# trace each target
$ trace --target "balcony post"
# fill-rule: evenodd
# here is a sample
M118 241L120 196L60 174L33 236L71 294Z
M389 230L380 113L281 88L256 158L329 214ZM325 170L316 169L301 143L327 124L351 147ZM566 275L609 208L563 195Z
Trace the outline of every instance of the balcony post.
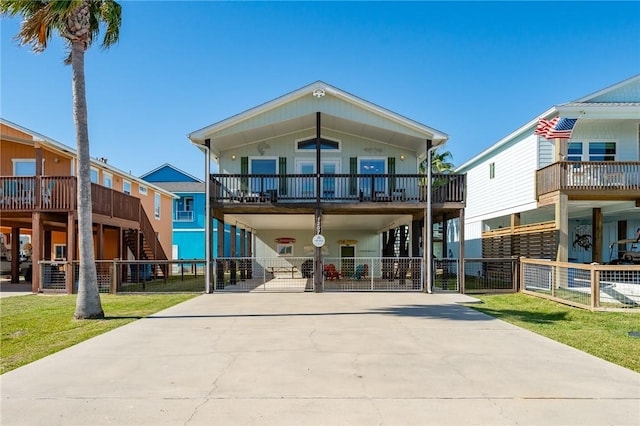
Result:
M44 230L41 218L41 212L37 211L32 211L32 252L31 256L32 266L32 292L36 293L41 290L41 278L39 261L42 260L43 256L42 243L43 245L42 237Z
M321 132L321 114L318 110L316 113L316 203L320 206L321 194L320 195L321 188Z
M603 259L603 241L602 243L603 235L603 216L601 208L593 208L592 211L592 262L602 263Z
M433 234L432 211L432 172L431 155L433 150L438 147L432 147L432 140L428 139L426 141L426 157L427 179L427 196L425 212L425 228L423 242L423 249L425 260L425 270L426 274L425 281L425 291L432 294L433 262L432 260L433 256L432 252Z
M558 244L556 261L563 262L568 262L568 247L569 243L568 230L568 197L566 193L560 193L555 204L555 227L557 232L559 232L558 239Z
M315 292L323 292L323 266L322 251L322 247L314 247L314 270L315 272L313 278L314 282L314 286ZM316 207L315 212L315 226L314 235L322 235L322 209Z

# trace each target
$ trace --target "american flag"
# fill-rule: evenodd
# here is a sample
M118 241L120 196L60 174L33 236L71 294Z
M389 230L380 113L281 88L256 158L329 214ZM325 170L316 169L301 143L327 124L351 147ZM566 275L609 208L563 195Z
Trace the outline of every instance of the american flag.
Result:
M555 117L551 120L540 119L536 128L533 134L542 136L546 139L560 138L565 139L569 139L577 119Z
M555 123L559 117L557 117L552 120L540 119L536 128L534 132L535 135L539 135L545 137L547 133L547 131L555 125Z

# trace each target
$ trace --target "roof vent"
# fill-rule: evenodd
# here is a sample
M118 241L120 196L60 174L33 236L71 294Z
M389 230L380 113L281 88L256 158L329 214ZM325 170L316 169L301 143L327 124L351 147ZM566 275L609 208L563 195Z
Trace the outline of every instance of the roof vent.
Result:
M312 93L314 97L320 98L325 96L325 89L321 88L316 88L318 89L314 89Z

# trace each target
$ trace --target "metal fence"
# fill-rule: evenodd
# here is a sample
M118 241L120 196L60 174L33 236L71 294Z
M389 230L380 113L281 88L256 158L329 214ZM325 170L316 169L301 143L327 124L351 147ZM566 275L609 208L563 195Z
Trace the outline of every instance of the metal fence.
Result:
M594 264L588 265L521 258L521 274L522 290L526 293L550 299L581 308L596 310L617 310L640 309L640 265L602 265Z
M305 257L239 258L219 258L213 261L214 275L214 291L241 292L289 292L313 290L314 262L312 257Z
M96 260L96 266L98 287L99 293L182 292L205 292L205 261L201 259L191 260L153 261L124 261L120 260L106 261ZM77 292L79 272L79 262L53 261L40 261L39 266L41 288L42 292L67 292L67 285L68 279L73 284L73 293Z
M314 277L316 273L313 257L281 257L259 258L244 257L240 258L217 258L212 263L212 287L213 291L240 292L281 292L314 291ZM322 290L327 291L424 291L425 276L422 257L356 257L352 258L324 257L322 268ZM206 262L202 259L186 260L144 261L96 261L99 292L104 293L171 292L202 292L206 291L205 276ZM460 259L433 259L433 280L431 290L439 292L476 292L517 291L517 259L464 259L465 285L463 289L460 271ZM41 283L43 291L67 292L67 282L73 283L73 292L77 291L79 262L40 262ZM72 274L69 282L66 276Z
M422 291L424 279L423 270L423 259L419 257L361 257L345 258L325 257L323 268L323 290L329 291Z

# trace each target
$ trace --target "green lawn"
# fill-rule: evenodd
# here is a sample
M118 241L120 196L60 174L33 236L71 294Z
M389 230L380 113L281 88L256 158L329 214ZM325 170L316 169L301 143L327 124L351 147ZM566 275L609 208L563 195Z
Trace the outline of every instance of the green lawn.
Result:
M101 295L102 306L105 313L105 319L80 321L72 319L75 310L76 296L39 296L31 295L0 298L0 319L1 329L0 352L0 374L4 373L95 336L149 315L196 296L198 294L164 294L160 295Z
M596 312L570 307L539 298L518 293L503 295L473 295L484 302L480 304L469 304L470 307L487 314L583 351L640 373L640 337L629 337L629 331L640 332L640 313Z

